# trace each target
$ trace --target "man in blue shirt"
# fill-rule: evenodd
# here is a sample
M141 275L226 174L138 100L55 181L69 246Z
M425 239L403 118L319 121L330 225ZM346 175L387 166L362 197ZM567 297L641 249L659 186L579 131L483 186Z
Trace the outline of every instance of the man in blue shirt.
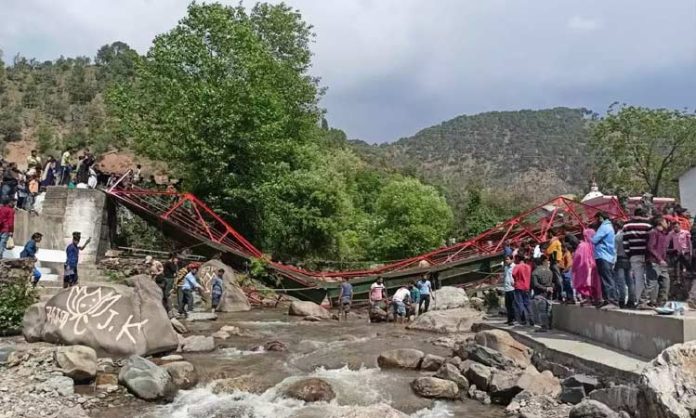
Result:
M32 234L31 238L25 245L21 253L20 254L20 258L28 258L33 259L36 264L36 254L38 251L38 243L40 243L43 235L37 232ZM32 286L36 287L42 275L39 269L34 265L33 274L33 279Z
M615 238L615 231L611 221L606 213L598 212L595 216L600 225L592 239L594 246L594 257L596 261L597 270L601 280L603 301L599 303L599 307L618 307L618 302L613 271L613 265L616 259Z
M188 310L193 310L193 290L198 290L202 292L203 288L197 281L196 275L200 266L198 263L191 263L187 268L188 272L184 278L179 290L179 299L178 308L179 314L185 317L187 316L187 312L186 308L188 305Z
M78 277L77 268L79 261L79 252L85 249L92 239L89 237L83 246L79 246L81 238L81 232L73 232L72 237L73 239L66 249L66 262L64 266L64 273L63 288L71 287L78 284Z
M429 279L427 272L417 283L420 292L419 311L419 315L428 311L430 304L432 287L432 283Z

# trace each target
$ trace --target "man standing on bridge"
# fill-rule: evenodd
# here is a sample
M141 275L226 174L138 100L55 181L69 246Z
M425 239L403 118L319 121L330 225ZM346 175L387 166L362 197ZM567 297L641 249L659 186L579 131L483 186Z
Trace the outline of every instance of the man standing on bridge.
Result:
M64 266L64 275L63 288L71 287L78 284L78 274L77 269L79 261L79 252L85 249L92 239L89 237L83 246L79 246L81 238L81 232L73 232L72 237L72 242L66 249L66 262Z

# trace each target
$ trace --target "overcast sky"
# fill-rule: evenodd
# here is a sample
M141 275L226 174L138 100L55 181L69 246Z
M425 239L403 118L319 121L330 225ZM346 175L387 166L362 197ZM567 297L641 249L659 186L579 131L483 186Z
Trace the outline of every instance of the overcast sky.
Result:
M314 71L329 90L323 100L331 126L344 129L350 137L375 142L391 141L459 115L487 111L561 106L586 107L602 113L614 100L653 107L693 108L696 89L696 0L507 0L436 0L294 0L285 1L300 10L316 32ZM1 0L0 46L8 62L17 52L43 60L61 56L94 55L100 46L118 39L145 53L155 35L168 30L184 15L188 0Z

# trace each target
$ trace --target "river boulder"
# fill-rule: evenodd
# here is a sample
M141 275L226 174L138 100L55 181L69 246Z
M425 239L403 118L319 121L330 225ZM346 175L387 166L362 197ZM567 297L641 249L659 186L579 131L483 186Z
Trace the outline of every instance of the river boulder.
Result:
M492 375L492 371L490 367L474 362L470 362L466 368L461 370L464 376L468 381L470 383L476 386L478 389L486 391L488 388L491 381Z
M386 351L381 353L378 358L378 364L380 368L395 368L418 369L424 356L425 356L423 352L415 349L406 348L404 349L395 349Z
M207 352L215 350L215 344L213 336L194 335L187 337L183 340L182 352Z
M444 363L440 368L434 376L438 378L451 381L457 384L461 391L467 391L469 387L469 383L467 379L462 375L457 367L453 364L449 363Z
M593 400L587 399L572 408L569 414L569 418L619 418L619 414L610 409L609 407L597 401Z
M429 371L436 371L442 366L445 361L445 358L437 355L428 354L422 359L421 369Z
M175 386L181 389L188 389L194 386L198 383L198 375L193 365L186 361L175 361L177 362L164 363L161 367L165 369L169 374L171 376L172 382Z
M26 311L23 321L25 338L29 341L44 341L64 345L82 345L90 347L98 351L121 356L134 355L145 355L176 350L178 342L176 333L161 303L161 289L149 278L138 277L132 281L133 287L111 284L100 286L77 286L62 290L43 304L35 304Z
M203 264L199 269L198 278L202 286L206 288L208 296L210 293L213 275L220 269L224 269L224 274L223 278L224 284L224 289L220 304L217 311L222 312L238 312L251 310L251 306L245 294L239 285L237 279L237 273L230 267L219 260L210 260ZM206 308L210 309L211 305L211 301L208 297L205 302Z
M324 380L317 378L306 378L296 382L286 389L286 394L291 397L302 400L306 402L328 402L335 398L335 392L329 383Z
M330 319L331 315L329 311L317 304L313 302L309 301L294 301L290 304L288 313L292 316L311 317L315 317L323 319Z
M441 333L450 333L469 332L473 324L479 321L483 318L483 313L478 311L467 308L459 308L455 309L429 311L419 316L410 324L406 327L409 329Z
M443 310L469 307L469 299L465 290L463 289L451 286L445 286L433 292L433 298L431 299L430 310Z
M97 355L94 349L86 346L76 345L72 346L58 347L55 352L55 361L62 370L63 374L71 378L76 381L85 381L93 379L96 375L97 371Z
M691 341L686 343L674 345L664 350L651 362L644 369L641 378L640 385L643 391L647 405L647 416L658 418L679 418L696 416L696 341Z
M169 399L173 397L176 392L176 387L173 383L170 375L167 370L140 356L130 356L120 371L118 376L119 382L127 388L131 393L140 398L146 400Z
M618 412L623 411L630 413L634 413L636 411L643 410L642 401L643 398L638 388L630 385L615 385L615 386L594 390L589 393L589 398L602 403L608 406L613 410Z
M431 398L455 399L459 397L459 388L456 383L449 380L442 379L435 377L419 377L414 380L411 385L414 392L420 396Z
M486 330L478 332L475 336L475 340L477 344L494 350L500 353L505 357L513 361L515 365L521 368L526 368L531 364L532 350L515 340L509 333L502 330Z

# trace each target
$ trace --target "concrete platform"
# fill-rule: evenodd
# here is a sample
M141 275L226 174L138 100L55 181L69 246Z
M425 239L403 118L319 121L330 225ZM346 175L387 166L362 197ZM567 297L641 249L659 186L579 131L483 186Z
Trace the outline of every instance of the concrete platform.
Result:
M594 342L582 337L558 330L553 330L543 333L536 332L532 327L506 326L503 319L489 319L475 325L475 330L488 329L500 329L509 332L517 341L530 347L547 361L559 364L571 369L576 373L582 373L606 377L615 382L636 383L648 361L641 357Z
M568 305L554 304L552 311L553 328L569 332L589 339L633 354L646 359L651 359L655 357L663 350L672 345L696 339L696 317L693 312L683 316L667 315L669 316L658 315L652 311L618 310L602 310L591 307L581 307L577 305Z

